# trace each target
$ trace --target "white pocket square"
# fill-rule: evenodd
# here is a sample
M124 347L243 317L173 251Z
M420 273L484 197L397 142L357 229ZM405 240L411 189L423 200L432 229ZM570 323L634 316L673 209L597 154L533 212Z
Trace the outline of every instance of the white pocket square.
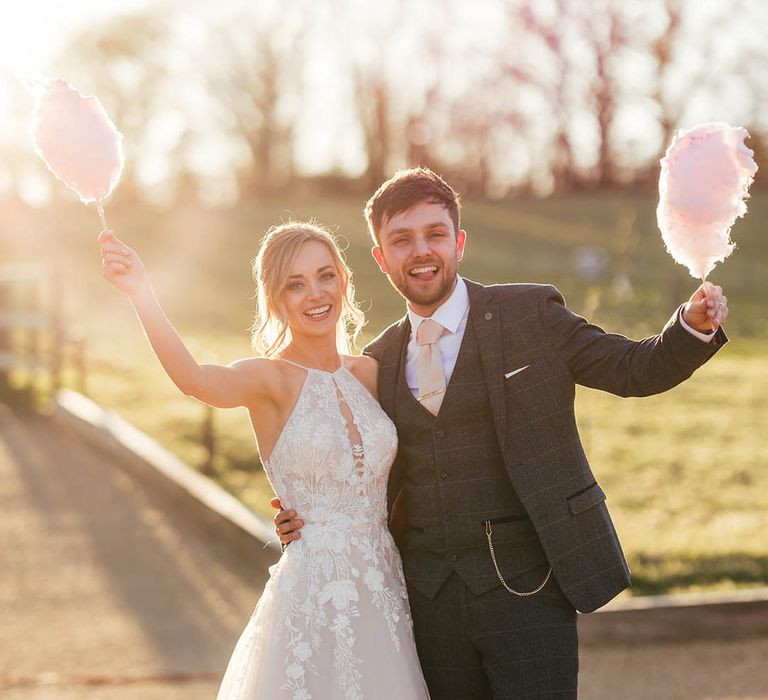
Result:
M531 366L530 364L529 364L516 369L511 371L507 373L505 373L505 379L508 379L514 375L515 375L521 372Z

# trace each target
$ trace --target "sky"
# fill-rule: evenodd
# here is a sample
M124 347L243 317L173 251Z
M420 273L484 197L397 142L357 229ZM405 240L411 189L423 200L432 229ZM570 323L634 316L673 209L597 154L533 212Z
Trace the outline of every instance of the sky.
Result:
M147 4L148 0L52 0L7 0L0 5L0 72L17 76L35 75L45 72L53 55L61 48L73 31L100 17L133 9Z

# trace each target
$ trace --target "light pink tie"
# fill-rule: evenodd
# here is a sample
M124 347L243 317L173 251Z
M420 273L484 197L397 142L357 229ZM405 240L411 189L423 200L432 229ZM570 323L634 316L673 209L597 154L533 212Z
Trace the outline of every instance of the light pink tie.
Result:
M417 343L419 347L417 362L417 376L419 395L419 402L434 415L438 414L446 389L446 382L442 356L436 342L445 331L444 327L431 319L425 319L420 324L417 330Z

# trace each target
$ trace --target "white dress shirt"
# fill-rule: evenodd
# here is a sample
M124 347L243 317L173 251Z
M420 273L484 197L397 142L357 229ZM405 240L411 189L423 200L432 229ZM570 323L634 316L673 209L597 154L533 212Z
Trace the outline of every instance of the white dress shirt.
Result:
M433 314L430 318L445 328L446 332L437 340L437 346L441 353L447 386L449 382L456 363L468 319L470 305L466 285L462 277L457 276L457 283L451 295ZM418 398L417 364L418 348L416 337L418 326L425 318L406 307L411 326L411 332L406 352L405 379L414 397ZM678 315L678 319L685 330L704 342L710 342L715 332L707 334L694 330L683 319L681 310Z
M457 283L450 297L432 314L431 318L445 328L446 332L437 340L437 345L442 357L447 387L456 363L467 322L469 311L469 299L465 281L457 275ZM418 398L417 364L418 350L416 335L418 327L425 318L415 313L408 306L407 311L411 326L411 333L407 348L405 374L406 382L414 397Z

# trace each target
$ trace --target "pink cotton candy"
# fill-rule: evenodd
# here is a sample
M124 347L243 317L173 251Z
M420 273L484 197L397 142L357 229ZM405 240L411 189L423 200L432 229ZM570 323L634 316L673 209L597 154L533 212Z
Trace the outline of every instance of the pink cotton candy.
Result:
M76 192L84 203L103 200L111 193L119 180L123 169L122 136L111 121L97 97L84 97L63 80L57 79L47 83L38 95L33 116L33 138L37 152L45 162L50 171Z
M660 199L657 211L658 224L668 251L679 264L686 266L693 277L705 279L715 266L731 254L735 246L730 239L730 230L737 218L745 214L748 189L758 168L753 158L753 151L745 146L744 141L749 135L745 128L735 128L723 123L705 123L683 132L678 132L661 162L661 174L659 184Z

